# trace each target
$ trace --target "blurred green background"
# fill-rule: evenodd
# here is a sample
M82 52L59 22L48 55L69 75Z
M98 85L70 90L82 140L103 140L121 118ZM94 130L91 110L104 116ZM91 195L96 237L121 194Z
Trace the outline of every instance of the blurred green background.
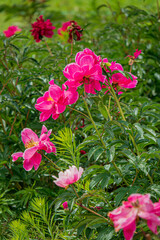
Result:
M62 1L56 0L38 0L40 1L32 0L28 0L24 1L20 0L0 0L0 31L3 31L11 25L18 25L19 27L23 27L27 24L21 18L27 15L27 10L31 5L35 5L38 9L35 14L37 18L41 14L45 16L47 11L53 12L52 18L59 18L62 22L64 19L68 20L81 18L83 17L85 19L90 17L94 17L96 11L98 11L99 15L107 18L114 17L114 14L110 12L114 10L117 11L121 11L121 8L131 5L138 7L147 11L154 14L157 10L157 4L159 4L159 0L149 1L151 0L115 0L111 1L99 0L60 0Z

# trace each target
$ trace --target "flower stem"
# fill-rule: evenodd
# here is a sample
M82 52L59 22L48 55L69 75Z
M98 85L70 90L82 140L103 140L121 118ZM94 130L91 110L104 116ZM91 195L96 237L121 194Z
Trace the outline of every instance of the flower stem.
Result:
M73 189L77 197L78 199L79 197L79 196L73 185L73 183L71 186Z
M112 161L113 164L116 170L125 183L127 186L130 186L126 180L123 176L123 175L119 169L114 161Z
M48 51L53 58L53 55L49 46L48 45L46 40L44 39L43 39L45 43L48 50Z
M61 171L61 169L50 159L46 156L46 155L42 154L45 158L51 162L54 166L55 167L59 170Z
M85 99L83 97L84 103L85 105L90 119L97 133L97 135L98 135L101 142L104 148L106 149L106 146L99 132L93 119L89 109L88 106L88 105Z
M109 220L105 217L90 209L82 205L83 204L76 203L77 205L92 213L106 220L108 223L109 224L112 226L114 225L112 224L111 224Z
M67 106L68 108L77 112L81 114L86 117L86 118L90 120L90 119L87 115L80 111L73 108L69 106Z

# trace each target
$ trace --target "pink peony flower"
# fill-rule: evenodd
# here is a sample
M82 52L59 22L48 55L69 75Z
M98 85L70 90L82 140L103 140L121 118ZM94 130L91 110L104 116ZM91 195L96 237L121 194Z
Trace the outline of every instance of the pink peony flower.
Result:
M98 57L90 50L86 49L82 52L77 53L76 57L75 58L76 63L71 63L66 66L63 72L64 76L69 80L64 83L70 88L74 87L78 87L84 84L85 92L89 93L96 94L95 90L99 91L101 90L101 86L100 82L104 83L105 79L105 77L106 76L102 75L102 70L100 65L98 61Z
M120 89L127 88L135 88L138 82L136 79L137 79L137 77L130 73L131 77L132 75L133 80L130 78L125 77L122 73L113 73L111 77L110 79L109 77L110 82L113 86L115 90L119 95L123 93L124 92L119 91ZM118 63L114 62L109 63L107 58L105 58L104 60L103 58L103 63L105 63L110 69L110 71L109 71L105 65L104 66L104 67L107 73L108 72L119 71L124 71L122 65ZM104 88L109 88L107 79L105 82L106 85L101 86ZM107 90L105 93L108 92Z
M66 87L63 83L62 87L62 91L61 89L58 85L54 84L54 80L52 80L48 83L52 86L50 86L48 91L44 93L43 97L38 98L37 100L37 104L35 104L35 108L39 111L43 113L40 114L40 121L46 121L52 114L52 118L55 120L59 117L60 113L64 112L66 108L67 105L75 103L78 99L79 96L76 88L71 88L68 90L66 90Z
M157 226L160 226L160 219L154 212L155 206L150 199L150 195L148 194L143 195L139 194L133 194L127 199L129 200L125 202L118 208L109 213L108 215L111 219L113 221L116 232L120 230L121 229L123 229L124 236L126 240L131 240L133 237L134 233L136 229L136 224L139 218L139 217L144 219L147 220L147 224L149 228L153 233L157 234Z
M58 29L58 34L63 37L64 36L67 31L69 35L69 37L68 42L72 42L73 39L77 41L81 40L82 34L82 28L76 23L78 22L73 21L70 21L63 23L61 28Z
M156 215L160 216L160 199L159 202L154 203L154 211L153 211Z
M23 166L26 171L30 171L33 167L34 165L35 170L37 170L40 164L42 157L40 153L37 151L42 150L43 150L47 152L48 153L54 152L55 154L56 150L55 145L50 141L49 137L51 133L51 130L48 131L46 127L43 125L40 138L38 138L37 134L30 129L28 128L23 129L23 130L21 133L21 137L23 142L26 149L23 154L23 152L21 152L13 153L12 156L13 160L11 161L15 161L20 157L24 157Z
M132 75L133 80L130 78L125 77L122 73L116 73L114 74L113 74L110 80L110 83L113 85L119 86L121 88L135 88L138 82L136 79L137 79L137 77L130 73L131 77Z
M111 63L109 63L107 58L104 58L103 60L103 64L104 63L110 68L111 72L112 72L117 70L118 71L124 71L124 70L121 64L115 62L117 61L112 62L114 61L112 61ZM106 72L110 72L105 66L104 64L104 67L106 71Z
M63 205L64 210L67 209L68 211L68 204L66 200L62 205Z
M59 177L58 178L54 176L52 177L56 179L54 182L57 186L64 188L66 188L67 189L69 185L75 183L73 182L77 182L80 178L83 172L83 168L81 168L80 166L79 171L74 165L68 169L63 172L62 171L59 173Z
M9 26L7 30L3 31L4 35L8 38L12 36L17 32L20 32L21 30L21 29L17 27L19 26L16 26L12 25L14 26Z
M36 41L36 42L40 42L42 40L43 36L44 36L48 38L52 38L53 34L54 34L53 31L55 28L52 24L48 18L45 22L42 14L38 19L37 17L37 22L35 22L32 24L32 28L34 29L30 30L31 31L33 36Z

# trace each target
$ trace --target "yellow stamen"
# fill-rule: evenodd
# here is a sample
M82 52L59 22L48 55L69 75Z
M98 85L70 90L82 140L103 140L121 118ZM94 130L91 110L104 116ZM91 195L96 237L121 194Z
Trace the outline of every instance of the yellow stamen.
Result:
M49 96L47 99L47 101L53 101L54 103L54 100Z
M38 142L34 142L31 138L31 140L25 144L25 148L27 149L32 147L38 145Z

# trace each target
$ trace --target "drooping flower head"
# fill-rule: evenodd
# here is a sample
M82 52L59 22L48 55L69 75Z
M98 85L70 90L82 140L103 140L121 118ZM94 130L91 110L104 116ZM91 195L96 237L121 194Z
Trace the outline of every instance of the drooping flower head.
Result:
M34 29L30 30L31 31L33 36L36 41L36 42L40 42L42 40L43 36L47 37L48 38L52 38L52 37L54 33L53 31L55 28L52 24L48 18L45 22L42 14L38 19L37 17L37 21L32 24L32 28Z
M35 108L42 113L40 115L40 120L41 122L46 121L52 114L52 118L55 120L58 118L61 113L65 111L67 105L75 103L78 99L79 95L78 96L77 88L71 88L67 90L66 91L66 87L63 83L62 87L62 91L61 89L58 85L54 84L54 80L52 80L48 83L50 84L49 90L45 92L43 96L37 99L37 104L35 104Z
M79 171L74 165L68 169L63 172L61 171L59 174L58 178L54 176L52 177L56 179L54 182L57 186L64 188L66 188L67 189L69 185L74 183L78 181L80 178L83 172L83 168L81 168L80 166Z
M89 49L85 49L81 52L77 53L75 59L75 63L71 63L66 66L63 72L64 76L69 80L64 83L70 88L74 87L78 87L84 84L84 88L86 93L96 94L95 90L99 91L101 90L101 86L100 82L104 82L105 81L105 77L102 73L102 69L100 65L100 60L98 56L96 56L94 52L93 52Z
M157 234L157 226L160 226L160 218L156 215L155 211L154 213L156 207L155 207L153 203L150 199L150 195L148 194L143 195L139 194L133 194L127 199L129 200L125 202L118 208L109 213L108 215L111 219L113 221L116 232L120 230L121 229L123 229L124 236L126 240L132 240L134 233L136 229L136 224L139 218L139 217L143 219L147 220L147 224L149 228L153 233Z
M19 152L12 154L13 161L15 161L20 157L22 157L24 159L23 164L23 166L26 171L30 171L33 167L34 165L35 170L37 170L40 164L42 157L42 155L37 151L42 150L43 150L47 152L48 153L52 153L50 152L56 153L56 149L54 144L50 141L49 137L52 131L50 130L48 131L46 127L43 125L40 138L38 138L37 134L30 129L28 128L23 129L23 130L21 133L21 137L24 144L26 150L24 152Z
M14 26L9 26L7 30L3 31L4 35L8 38L14 35L15 35L16 32L20 32L21 30L21 29L17 27L19 26L16 26L12 25Z
M81 40L82 35L82 31L83 31L81 27L76 23L78 22L72 21L67 21L69 22L64 22L62 25L62 27L58 29L58 33L61 37L65 37L66 33L68 33L68 42L72 42L73 40L73 39L77 41Z
M126 56L130 58L129 61L129 65L133 65L135 59L137 59L140 54L141 54L142 50L135 49L137 50L135 51L133 57L132 55L128 55Z

